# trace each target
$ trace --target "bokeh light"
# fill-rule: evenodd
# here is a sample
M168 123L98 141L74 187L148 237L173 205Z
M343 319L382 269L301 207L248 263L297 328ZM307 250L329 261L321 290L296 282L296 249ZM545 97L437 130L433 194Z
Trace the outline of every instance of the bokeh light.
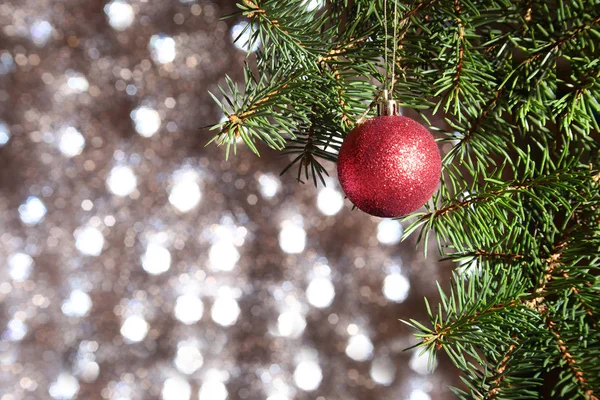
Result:
M156 132L157 133L162 123L160 115L156 110L148 106L140 106L131 112L130 116L135 125L135 129L140 136L148 138L153 136Z
M185 374L191 375L204 365L204 359L196 342L194 341L183 341L178 344L177 352L174 363L178 370Z
M189 212L197 206L201 199L201 191L198 182L198 175L192 172L182 172L174 174L174 183L170 190L169 201L176 209L183 213Z
M242 17L221 19L237 10L233 0L102 0L98 2L45 0L34 1L4 0L0 6L0 255L0 300L3 312L0 322L0 400L104 399L109 400L253 400L331 399L335 398L445 400L452 398L447 386L453 383L448 367L425 373L427 360L401 350L412 345L411 330L398 319L428 320L422 298L436 293L435 280L444 281L452 268L439 268L433 251L426 260L409 236L407 246L398 245L403 229L399 221L377 219L345 206L333 163L322 163L330 175L326 186L299 185L294 172L279 175L291 158L265 148L258 159L238 137L236 154L226 158L224 146L205 146L215 132L202 128L229 117L215 105L208 92L218 93L228 74L235 85L243 83L242 65L264 46L259 39L250 46L248 39L259 31ZM300 0L299 12L322 13L324 0ZM475 272L480 268L466 260L459 270ZM247 27L238 42L232 41Z
M85 139L79 131L72 127L67 127L64 131L60 136L59 143L58 147L62 154L67 157L73 157L79 155L83 150L85 146Z
M34 225L42 221L46 214L47 213L47 209L44 203L39 198L34 196L29 196L25 203L20 206L18 210L21 219L25 224L30 225Z
M90 256L99 256L102 252L104 244L104 237L100 231L96 228L89 226L80 228L76 231L74 235L76 239L75 247L83 254Z
M398 273L392 273L385 277L383 285L383 293L387 299L396 302L400 303L407 299L409 294L410 284L409 280L404 276Z
M81 317L86 315L92 307L92 303L91 299L88 294L78 289L72 291L69 297L62 305L62 310L64 314L68 316Z
M377 232L377 238L380 243L388 245L394 245L400 242L403 232L402 226L398 220L385 219L378 223Z
M255 52L261 46L260 38L254 38L253 35L257 28L253 25L251 25L246 21L242 21L233 26L231 30L231 37L234 44L236 48L245 52L250 53Z
M370 372L370 376L373 381L378 384L382 385L387 386L391 385L394 381L396 372L396 368L393 362L390 358L386 356L382 356L374 359L371 365Z
M335 287L329 279L323 278L314 278L309 284L306 290L306 295L309 303L318 308L325 308L331 305L335 296Z
M49 392L52 398L59 400L68 400L74 398L79 390L79 383L77 379L73 376L67 373L61 373L57 378L50 386Z
M141 259L143 269L150 274L157 275L164 273L170 269L171 263L171 254L169 250L160 244L151 243L147 246L146 250Z
M166 379L163 385L162 394L163 400L189 400L191 396L192 392L191 385L184 379L179 377L175 377Z
M177 298L174 311L175 317L180 321L188 325L193 324L199 321L202 317L204 310L204 306L200 298L194 295L190 294L185 294Z
M149 329L149 325L143 317L138 315L133 315L126 318L123 323L120 330L121 333L126 340L130 342L139 342L143 340L146 336Z
M135 17L133 7L129 4L123 1L118 0L114 0L105 5L104 10L109 22L110 26L114 29L118 31L123 31L130 27L134 21Z
M137 185L137 179L134 173L130 167L124 166L115 166L110 172L106 181L107 186L110 191L114 194L122 197L126 196L130 194L136 189Z
M34 262L31 256L25 253L17 252L18 253L11 254L8 258L9 275L13 280L18 281L23 281L30 277L34 263Z
M176 47L175 40L171 37L165 34L160 34L154 35L150 38L149 47L151 51L152 57L156 63L163 64L169 63L175 60L176 54Z
M284 252L292 254L296 254L301 253L304 249L306 245L306 234L305 230L301 227L289 221L285 221L281 230L279 234L279 243L281 248Z
M241 311L238 304L236 300L230 297L223 296L216 299L212 306L211 311L211 316L214 321L218 324L226 327L234 325L236 323Z
M325 0L304 0L302 5L305 5L307 11L313 11L322 8L325 4Z
M332 216L338 213L342 209L344 201L342 194L338 191L330 187L326 187L321 189L318 195L317 200L317 206L320 211L324 214L328 216Z
M26 336L28 332L28 328L26 324L22 321L18 319L12 319L7 323L6 330L2 334L2 340L11 341L20 341Z
M30 29L30 33L32 41L39 47L43 47L50 40L52 36L53 27L48 21L44 20L37 20L31 25Z
M323 377L321 368L317 362L308 360L306 360L299 363L296 367L293 376L295 384L301 389L308 392L316 390L319 386Z
M4 121L0 121L0 147L1 147L7 144L10 139L11 135L9 127ZM0 56L0 60L1 58L3 56Z
M280 314L278 318L278 330L280 335L288 337L295 338L299 337L303 332L306 326L306 320L300 313L292 311L287 311Z
M365 361L371 358L373 350L373 345L370 340L366 335L362 334L358 334L350 337L347 345L345 351L347 356L357 361Z
M226 400L228 397L228 392L226 386L222 382L215 380L209 380L203 383L199 391L199 400Z

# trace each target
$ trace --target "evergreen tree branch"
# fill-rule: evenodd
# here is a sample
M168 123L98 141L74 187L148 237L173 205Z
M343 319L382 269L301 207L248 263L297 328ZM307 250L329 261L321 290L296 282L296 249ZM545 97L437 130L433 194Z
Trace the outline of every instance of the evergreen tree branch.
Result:
M487 393L484 399L493 399L498 397L499 395L504 381L507 376L505 372L508 367L514 352L518 347L518 343L512 343L502 358L497 368L495 373L496 377L492 381ZM516 336L513 336L513 340L517 341L516 340Z
M547 330L548 328L556 338L556 344L566 364L570 370L581 390L589 400L598 400L593 389L590 388L582 370L579 368L578 364L580 364L571 353L567 347L567 343L563 340L555 322L551 318L547 312L545 318Z

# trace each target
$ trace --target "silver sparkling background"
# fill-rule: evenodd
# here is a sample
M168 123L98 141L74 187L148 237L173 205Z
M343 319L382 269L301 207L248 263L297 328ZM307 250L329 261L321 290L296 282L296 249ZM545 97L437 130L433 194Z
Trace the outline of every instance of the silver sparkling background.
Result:
M333 179L324 190L297 184L291 176L278 177L287 160L267 151L260 160L242 149L235 158L225 162L223 149L204 146L211 134L198 128L223 118L208 95L228 72L239 79L246 48L231 43L244 22L239 19L218 20L235 10L233 1L183 0L2 0L0 12L0 400L45 399L169 400L290 399L451 399L447 385L457 383L449 364L443 357L432 374L427 373L427 359L414 351L402 352L416 340L398 318L425 319L422 297L435 295L435 280L445 281L448 271L437 264L435 252L425 260L411 241L397 244L403 227L396 221L375 219L351 208Z

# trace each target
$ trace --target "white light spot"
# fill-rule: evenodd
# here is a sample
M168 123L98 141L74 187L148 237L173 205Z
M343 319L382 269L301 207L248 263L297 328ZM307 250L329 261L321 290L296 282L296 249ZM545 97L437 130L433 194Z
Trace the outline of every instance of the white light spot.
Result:
M114 194L118 196L122 197L126 196L130 194L136 189L137 185L137 179L131 168L124 166L114 166L108 176L106 182L109 190Z
M416 389L412 391L410 395L409 400L431 400L431 397L425 392L419 389Z
M48 42L52 35L53 26L47 21L43 20L39 20L34 22L30 28L30 33L32 40L38 47L42 47Z
M306 326L306 322L303 316L297 312L291 311L287 311L280 314L278 318L278 330L280 335L288 337L295 338L299 337L303 332Z
M209 251L209 258L212 269L216 271L232 271L238 261L239 261L240 257L239 253L235 246L230 242L225 240L221 240L212 245Z
M357 361L365 361L371 358L373 349L373 345L368 337L362 334L358 334L349 338L348 344L345 350L347 356Z
M228 392L226 387L223 383L216 380L210 380L203 383L199 391L199 400L225 400L228 396Z
M76 242L75 244L77 249L84 255L97 256L101 254L104 244L104 238L101 232L97 229L93 227L87 227L76 230L75 234Z
M89 88L89 83L86 77L82 74L78 73L73 73L67 81L67 86L74 92L80 93L87 92Z
M19 206L18 210L19 212L20 218L25 224L30 225L34 225L42 221L45 216L47 212L47 209L42 201L38 198L34 196L29 196L25 203Z
M122 1L118 0L114 0L104 6L104 11L108 18L108 21L112 28L118 31L122 31L126 29L131 26L134 20L135 15L132 6Z
M420 355L422 349L416 349L413 353L409 362L409 366L411 369L419 374L426 375L433 371L437 366L437 360L435 360L434 364L430 366L429 363L429 356L428 351Z
M304 0L303 5L305 5L306 11L313 11L313 10L322 8L325 4L325 0Z
M94 382L98 376L100 371L99 366L96 362L83 359L79 363L78 368L78 374L82 377L84 381L89 382Z
M26 335L28 331L27 325L19 319L12 319L8 322L6 331L3 332L2 337L3 340L12 341L19 341L23 339Z
M328 216L332 216L338 213L342 209L343 205L343 197L341 193L335 189L326 187L321 190L318 195L317 201L317 205L320 211L324 214Z
M359 327L356 324L352 323L347 326L347 333L350 335L357 335L359 331Z
M269 199L275 196L279 190L281 185L279 179L271 174L262 174L259 178L260 192L263 197Z
M196 371L202 366L204 362L203 357L199 350L197 345L191 342L180 342L178 349L177 354L174 361L175 365L179 371L188 375L192 374Z
M194 295L190 294L185 294L177 298L174 310L175 317L183 323L188 325L193 324L199 321L202 317L204 311L204 307L201 299Z
M134 315L126 318L121 327L120 331L122 336L130 342L139 342L143 340L146 336L149 329L149 325L142 316Z
M185 178L178 179L170 190L169 201L173 206L183 213L188 212L195 208L199 203L201 199L201 193L200 188L194 177L190 177L186 173Z
M49 389L49 393L54 399L61 400L65 400L72 399L76 395L79 390L79 383L77 379L73 376L67 373L61 373L57 378L57 380L51 384Z
M400 274L396 273L392 273L384 279L383 288L383 293L386 298L392 301L400 303L404 301L408 296L410 287L410 283L408 279L404 276Z
M159 129L161 125L161 118L158 112L154 109L150 107L146 106L139 106L130 113L130 117L135 125L135 129L140 136L148 138L154 135Z
M381 385L388 386L392 384L395 378L396 368L394 364L390 358L384 356L376 359L373 362L370 369L370 375L374 382Z
M331 305L335 296L335 289L332 283L329 279L323 278L314 278L309 284L306 291L306 295L308 299L309 303L318 308L325 308Z
M16 281L24 281L30 276L33 265L34 265L32 257L30 255L23 253L14 253L8 257L9 274L12 279Z
M88 294L80 290L77 289L72 291L69 298L63 303L61 308L63 313L68 316L72 316L79 317L84 316L88 313L92 306L92 301Z
M149 49L151 50L151 54L154 61L160 64L165 64L174 61L176 54L176 45L175 40L171 37L164 34L159 34L151 36L149 44Z
M72 127L67 127L64 131L60 136L59 144L58 146L61 153L67 157L73 157L79 155L82 151L85 146L85 140L81 133L76 129Z
M171 261L171 255L168 249L160 245L154 243L150 243L147 247L145 253L141 259L143 269L147 272L153 275L158 275L164 273L170 269Z
M237 321L240 314L240 309L236 300L232 298L228 297L218 297L215 301L212 307L211 312L211 316L214 321L218 324L226 327L234 325Z
M292 254L296 254L300 253L304 250L306 242L306 232L302 227L295 225L291 223L284 224L284 225L279 234L279 243L282 250L287 253Z
M260 38L256 37L254 41L250 43L252 39L253 34L257 29L255 25L249 27L249 23L245 21L242 21L232 27L231 32L231 37L234 42L234 46L240 50L251 53L257 50L261 46Z
M462 260L458 262L458 266L457 271L458 275L468 279L475 274L481 275L482 271L481 262L477 259L473 259L469 260Z
M11 135L9 127L5 122L1 121L0 122L0 147L5 146L3 145L7 144L10 139Z
M189 400L191 396L191 387L189 383L184 379L179 377L175 377L166 379L163 385L162 394L163 400Z
M322 378L322 372L320 366L315 361L303 361L298 364L294 372L293 376L295 384L301 389L305 391L313 391L318 388L321 382Z
M384 219L378 224L377 231L377 238L380 243L384 244L393 245L399 243L403 232L402 226L399 221L388 219Z

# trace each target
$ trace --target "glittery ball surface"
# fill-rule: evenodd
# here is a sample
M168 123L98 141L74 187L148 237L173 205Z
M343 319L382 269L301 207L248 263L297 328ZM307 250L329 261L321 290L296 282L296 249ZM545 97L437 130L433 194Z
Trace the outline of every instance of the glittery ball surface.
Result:
M441 158L436 142L427 129L412 119L402 116L380 116L368 120L351 131L345 139L338 157L338 175L341 186L349 200L364 212L380 217L394 217L409 214L424 205L435 191L441 175Z

